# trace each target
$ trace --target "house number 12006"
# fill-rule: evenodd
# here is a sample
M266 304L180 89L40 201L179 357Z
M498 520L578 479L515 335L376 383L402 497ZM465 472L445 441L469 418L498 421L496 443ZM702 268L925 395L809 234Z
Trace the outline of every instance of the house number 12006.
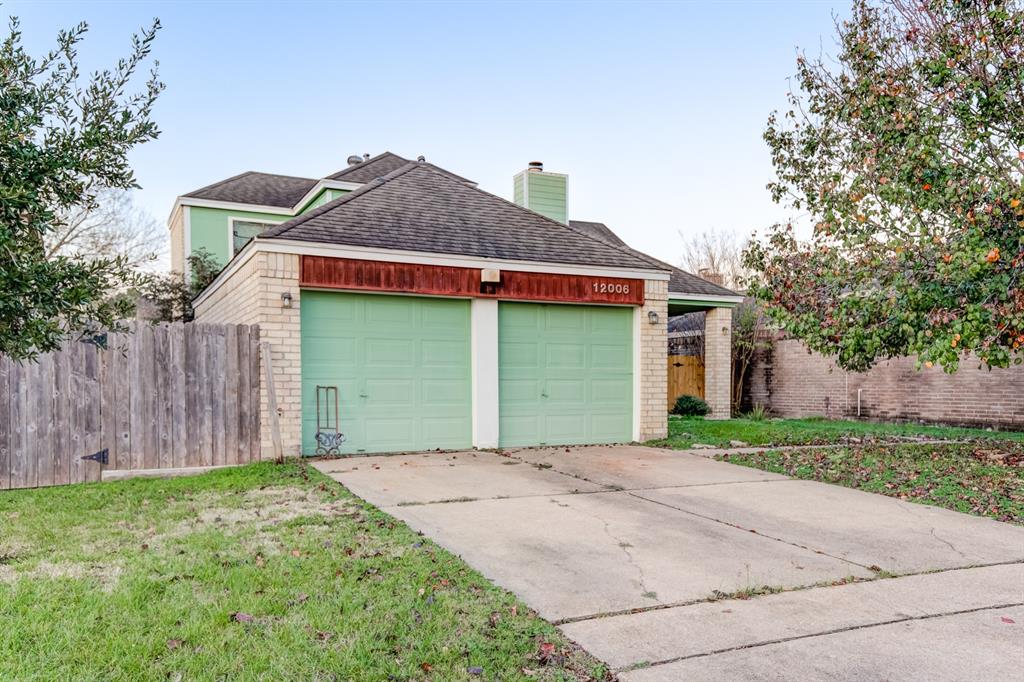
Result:
M630 290L630 284L625 284L602 282L593 282L593 289L594 293L628 294Z

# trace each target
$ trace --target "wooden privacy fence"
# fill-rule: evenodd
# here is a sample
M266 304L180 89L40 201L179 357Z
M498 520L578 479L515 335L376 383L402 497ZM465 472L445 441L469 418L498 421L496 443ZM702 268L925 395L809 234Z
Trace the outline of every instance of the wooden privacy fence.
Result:
M705 369L700 357L677 355L667 357L668 369L668 411L672 410L678 397L682 395L690 395L699 397L703 399L705 395Z
M0 489L58 485L100 480L103 470L144 470L248 463L259 458L260 403L259 330L257 326L183 323L154 325L133 322L128 333L108 333L105 349L88 342L70 342L57 352L41 356L37 362L18 363L0 355Z

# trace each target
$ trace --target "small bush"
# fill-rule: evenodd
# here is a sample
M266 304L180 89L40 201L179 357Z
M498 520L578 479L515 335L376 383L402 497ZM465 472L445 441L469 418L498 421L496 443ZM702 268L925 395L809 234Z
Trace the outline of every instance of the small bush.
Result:
M683 416L702 416L708 414L710 408L705 401L695 396L687 395L683 395L678 397L671 413Z
M763 404L758 403L754 405L752 409L744 416L748 419L754 421L764 421L767 417L767 412Z

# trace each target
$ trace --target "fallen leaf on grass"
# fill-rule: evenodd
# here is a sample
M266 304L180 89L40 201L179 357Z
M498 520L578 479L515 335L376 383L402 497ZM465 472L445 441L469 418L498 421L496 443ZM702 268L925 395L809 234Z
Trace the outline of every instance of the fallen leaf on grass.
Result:
M467 668L467 672L472 675L479 675L483 674L483 668L478 666L475 666Z
M251 623L255 620L253 616L249 614L242 612L236 612L231 614L231 619L236 622L245 623Z
M168 649L172 651L181 647L184 641L180 639L169 639L167 642Z

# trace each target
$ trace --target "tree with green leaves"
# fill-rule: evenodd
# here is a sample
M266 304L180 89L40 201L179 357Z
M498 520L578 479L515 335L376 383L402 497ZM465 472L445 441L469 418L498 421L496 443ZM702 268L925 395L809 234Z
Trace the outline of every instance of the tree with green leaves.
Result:
M190 321L194 318L194 312L191 304L194 298L207 288L221 271L221 266L215 257L206 249L198 248L187 259L187 277L178 272L172 272L148 277L144 283L135 294L145 300L154 310L154 319L165 322Z
M756 274L748 291L767 304L774 321L816 351L835 356L844 368L863 371L879 359L916 354L921 364L953 370L968 352L981 363L998 368L1020 362L1024 336L1024 7L1019 0L893 0L883 3L855 0L850 18L837 23L838 53L836 60L797 58L797 91L790 93L790 110L771 115L764 137L770 149L777 178L768 186L776 202L783 202L812 219L813 236L799 241L792 225L776 225L746 252L745 262Z
M131 314L131 298L111 295L141 283L125 255L89 258L47 253L48 236L61 229L68 215L97 208L97 196L107 189L125 189L138 186L126 156L136 146L155 139L159 132L150 115L163 86L158 78L155 64L137 93L129 91L149 57L160 22L132 37L131 52L111 69L97 71L84 80L79 71L77 51L88 29L84 23L58 35L56 48L39 59L26 53L17 19L11 19L9 35L0 44L0 292L0 352L15 358L29 358L58 347L68 336L114 326Z

